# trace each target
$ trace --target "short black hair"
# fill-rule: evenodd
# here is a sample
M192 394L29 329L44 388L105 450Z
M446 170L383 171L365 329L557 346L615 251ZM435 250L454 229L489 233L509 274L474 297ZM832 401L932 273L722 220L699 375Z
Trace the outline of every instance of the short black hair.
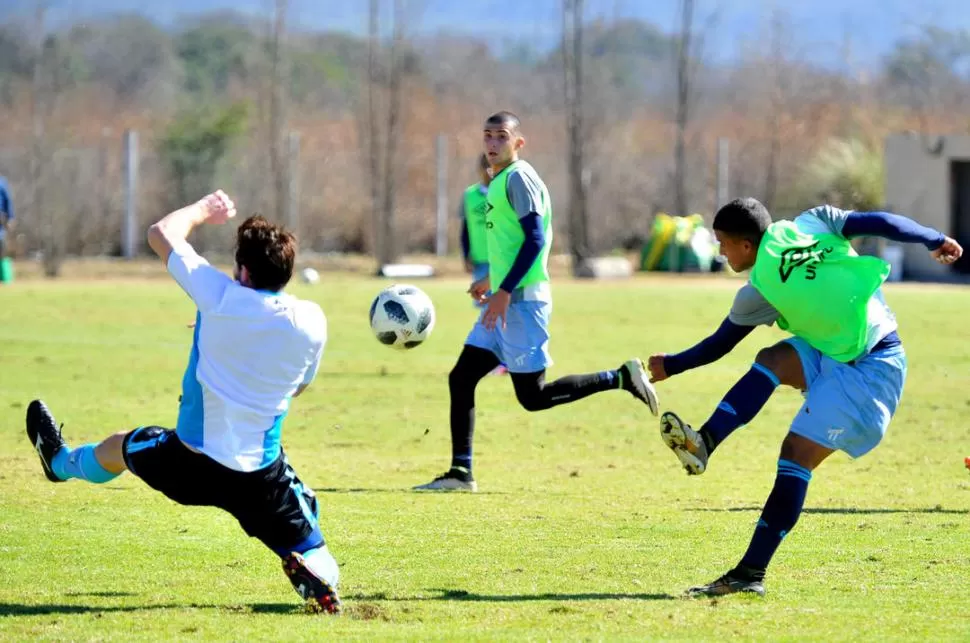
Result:
M509 130L513 132L518 132L521 126L520 119L512 112L503 110L492 115L486 120L485 125L501 126L504 125L508 126Z
M748 197L733 200L720 208L715 215L713 223L713 229L736 238L747 240L756 245L760 244L761 239L766 229L772 222L771 216L766 207L756 199Z

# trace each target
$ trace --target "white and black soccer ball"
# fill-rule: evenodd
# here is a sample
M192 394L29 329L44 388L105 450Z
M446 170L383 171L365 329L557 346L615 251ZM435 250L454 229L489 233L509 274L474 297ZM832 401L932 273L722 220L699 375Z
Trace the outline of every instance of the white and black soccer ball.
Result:
M409 284L398 284L387 287L376 296L370 307L370 324L375 337L383 344L398 349L412 349L427 340L433 330L435 323L435 312L433 304L427 294L417 287Z

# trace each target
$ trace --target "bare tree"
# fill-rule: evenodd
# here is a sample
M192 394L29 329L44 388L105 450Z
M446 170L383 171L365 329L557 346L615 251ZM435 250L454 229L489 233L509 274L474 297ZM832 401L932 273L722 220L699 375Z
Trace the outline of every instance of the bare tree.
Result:
M383 243L378 259L382 265L393 261L396 256L396 248L394 230L394 214L397 166L396 159L401 133L400 120L403 67L403 58L401 50L404 43L404 22L403 18L405 11L403 0L394 0L392 19L393 24L389 66L387 121L384 158L384 195L381 218Z
M779 160L781 148L781 120L786 101L788 80L785 71L786 64L785 47L783 42L784 20L780 12L776 10L772 15L770 31L770 53L768 73L770 77L769 106L767 125L769 139L763 195L764 204L771 211L774 207L778 190Z
M380 0L369 0L368 54L367 71L368 79L366 121L361 133L366 140L368 153L366 163L370 184L373 236L373 250L379 265L391 263L397 255L394 220L395 203L398 169L397 154L402 134L402 109L406 55L404 48L406 40L405 0L393 0L391 38L387 51L386 65L381 62L383 50L380 35Z
M694 0L681 0L681 22L677 50L677 97L676 120L675 165L675 207L677 216L686 216L688 212L686 143L687 130L690 120L692 73L691 58L692 52L693 18Z
M380 46L379 0L369 0L367 83L367 119L366 130L368 154L367 159L367 173L370 189L372 217L372 251L377 258L382 255L381 193L382 183L379 179L381 166L380 127L378 118L377 91L380 75L378 58Z
M568 173L570 189L569 216L569 238L574 274L578 274L589 257L589 238L587 208L587 195L585 179L583 100L583 0L562 0L562 48L564 83L564 90L569 148L569 164Z
M287 211L288 183L287 147L284 142L284 131L287 120L286 108L289 89L288 63L285 50L286 44L286 20L288 8L288 0L275 0L272 38L270 45L271 81L270 120L269 134L270 138L270 163L273 197L273 205L276 216L282 218Z
M43 208L45 170L49 160L46 137L46 123L50 106L50 98L51 88L45 73L46 7L45 0L37 0L35 7L33 31L34 43L34 51L31 74L30 111L32 124L31 133L31 151L29 163L30 205L33 214L38 215L44 213L40 230L42 241L45 274L51 278L59 274L62 248L58 242L58 223L54 208Z

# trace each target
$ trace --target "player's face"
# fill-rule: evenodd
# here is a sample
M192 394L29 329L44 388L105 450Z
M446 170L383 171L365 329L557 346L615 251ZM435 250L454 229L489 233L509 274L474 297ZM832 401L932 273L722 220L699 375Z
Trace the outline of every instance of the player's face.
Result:
M721 231L715 230L715 236L719 244L721 255L725 257L732 270L736 272L742 272L751 268L754 264L754 260L756 255L756 251L750 241L722 233Z
M516 132L512 131L507 124L498 125L486 124L483 134L484 148L485 153L492 168L503 168L517 159L518 151L524 143L524 139Z

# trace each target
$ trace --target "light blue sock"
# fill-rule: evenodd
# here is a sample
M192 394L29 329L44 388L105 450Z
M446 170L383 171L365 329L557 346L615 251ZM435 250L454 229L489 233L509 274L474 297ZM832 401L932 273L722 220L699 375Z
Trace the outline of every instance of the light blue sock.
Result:
M107 482L115 478L120 474L111 473L102 467L95 456L95 450L96 444L89 444L73 449L65 446L56 454L51 463L51 467L55 475L65 480L76 478L99 484Z

